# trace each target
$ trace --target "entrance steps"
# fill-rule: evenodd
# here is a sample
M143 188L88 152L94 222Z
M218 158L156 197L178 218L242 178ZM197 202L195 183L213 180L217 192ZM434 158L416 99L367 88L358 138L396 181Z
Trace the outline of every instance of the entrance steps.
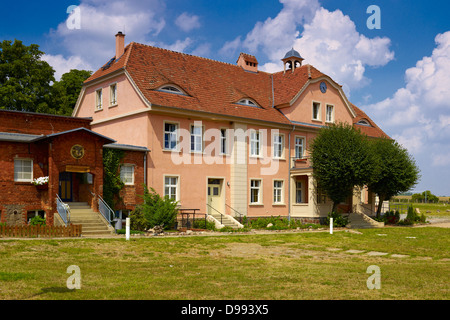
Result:
M98 236L109 235L113 234L114 230L105 220L100 213L93 211L87 202L70 202L66 203L70 209L70 222L73 224L82 224L82 235L87 236Z
M224 214L223 215L219 213L214 212L207 215L214 217L213 218L220 224L221 224L225 227L229 227L235 229L243 228L243 225L241 224L235 219L232 216Z
M346 226L352 229L377 228L381 228L384 227L384 222L380 222L376 221L365 214L358 212L353 212L348 215L349 224Z

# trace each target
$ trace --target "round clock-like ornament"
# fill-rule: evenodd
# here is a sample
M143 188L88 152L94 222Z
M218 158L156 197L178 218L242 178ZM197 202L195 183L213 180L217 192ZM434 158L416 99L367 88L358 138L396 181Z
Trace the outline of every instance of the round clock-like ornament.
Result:
M83 146L77 144L77 145L72 146L71 150L70 152L72 157L76 159L80 159L83 158L85 151Z
M322 93L325 93L327 90L327 86L325 82L321 82L320 85L320 89Z

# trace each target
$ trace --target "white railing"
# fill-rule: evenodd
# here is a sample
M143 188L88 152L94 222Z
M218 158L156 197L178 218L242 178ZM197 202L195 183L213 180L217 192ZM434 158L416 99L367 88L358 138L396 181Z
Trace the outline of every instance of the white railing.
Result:
M98 205L99 211L109 224L111 225L112 217L114 217L114 212L102 198L101 196L97 195L98 199Z
M56 196L57 211L59 215L67 227L70 222L70 211L68 205L63 202L60 198L58 194Z

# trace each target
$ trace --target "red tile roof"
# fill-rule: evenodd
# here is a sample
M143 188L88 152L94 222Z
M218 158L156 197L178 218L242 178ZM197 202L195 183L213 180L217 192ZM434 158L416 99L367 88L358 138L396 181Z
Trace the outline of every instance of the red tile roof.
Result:
M118 70L125 68L139 89L147 100L153 105L217 114L283 124L293 124L275 106L289 103L308 81L325 75L311 65L305 65L298 68L293 73L289 70L284 73L283 71L272 74L260 71L256 72L246 71L240 66L132 42L125 49L124 53L118 60L106 65L101 68L85 81L85 84ZM174 94L157 90L162 86L172 84L181 88L187 95ZM385 134L370 120L373 126L362 128L368 135L381 136ZM256 102L259 107L241 105L236 103L243 98L250 98ZM360 109L355 108L359 116L354 124L363 116L369 119ZM254 56L240 53L249 58Z
M363 133L370 137L381 138L386 138L390 139L390 137L382 130L381 130L371 118L359 108L352 104L351 104L354 109L356 113L356 117L353 119L353 123L354 127L358 129ZM363 119L367 121L370 125L371 126L357 124L360 120L364 120Z

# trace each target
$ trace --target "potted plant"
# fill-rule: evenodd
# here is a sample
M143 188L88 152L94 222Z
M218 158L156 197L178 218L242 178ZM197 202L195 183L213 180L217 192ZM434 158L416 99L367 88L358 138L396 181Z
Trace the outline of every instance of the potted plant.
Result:
M48 185L49 177L47 176L45 177L40 177L33 180L32 184L34 184L38 190L44 190L48 189Z

